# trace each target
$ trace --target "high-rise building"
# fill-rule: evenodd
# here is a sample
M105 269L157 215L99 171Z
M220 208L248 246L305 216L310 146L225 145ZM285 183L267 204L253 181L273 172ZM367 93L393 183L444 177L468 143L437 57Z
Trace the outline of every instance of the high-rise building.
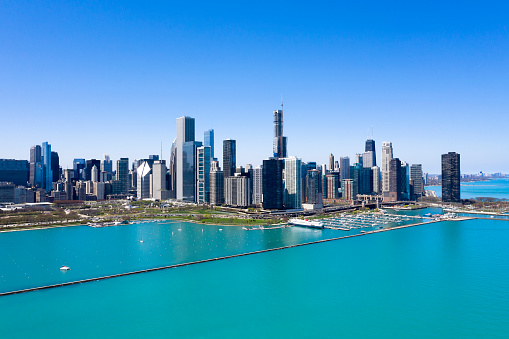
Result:
M182 158L177 162L182 164L182 194L179 200L190 202L196 202L196 194L197 172L197 165L196 161L197 157L197 148L202 146L202 142L192 141L188 142L184 142L181 147L182 151Z
M370 169L372 170L373 184L373 193L375 194L379 194L381 193L381 189L380 185L381 185L380 179L381 179L380 169L378 166L374 166Z
M169 192L170 198L176 199L176 194L177 180L176 182L177 174L177 139L174 139L171 149L169 167L169 181L168 188L170 191L170 194Z
M350 161L349 157L341 157L340 160L340 180L349 179L350 177Z
M0 159L0 182L11 182L18 186L25 186L26 188L29 179L30 169L30 164L28 161L24 160L4 159Z
M211 146L202 146L197 148L197 157L196 161L197 165L197 180L196 189L197 203L202 204L206 204L210 203L210 166L211 158L210 154L211 150Z
M151 168L147 162L143 162L137 169L137 197L140 199L151 198L151 193L150 186Z
M51 145L47 142L43 142L42 147L42 151L41 155L43 172L43 182L42 186L46 191L50 191L52 189L53 175L51 161Z
M359 164L357 165L363 166L363 155L358 153L355 156L354 166L355 165Z
M14 183L10 182L0 182L0 203L14 203L15 201L15 187Z
M90 181L91 179L91 173L92 169L94 166L98 169L100 169L101 163L101 161L97 159L89 159L91 160L86 160L86 166L84 171L85 173L85 181Z
M212 160L214 157L214 130L212 129L209 130L204 132L204 146L207 147L207 146L210 147L210 156Z
M91 170L91 181L94 182L99 182L99 170L97 166L95 165L94 165Z
M400 199L403 200L410 200L410 171L410 167L406 162L402 161L401 162L400 178L401 184L401 192Z
M231 139L223 140L223 172L225 179L230 176L233 176L236 171L236 141Z
M252 202L254 205L258 205L262 204L263 200L263 185L262 187L263 179L262 181L263 176L263 172L261 167L258 167L253 169L252 181L253 189L253 197Z
M159 200L164 200L168 199L169 195L167 190L166 177L167 168L166 167L166 160L155 160L152 169L152 198Z
M30 176L29 181L32 187L42 187L42 150L40 145L35 145L30 148Z
M113 169L113 165L109 155L105 154L104 157L103 161L102 161L100 170L101 174L101 181L109 181L112 179Z
M273 157L263 161L262 173L263 209L283 209L283 172L283 160L278 158Z
M390 189L389 182L389 175L390 161L392 160L393 156L393 151L392 144L393 143L384 141L382 144L382 193L388 193Z
M249 177L242 175L236 175L225 178L225 204L230 206L241 207L246 207L251 205L251 195L249 181Z
M335 166L334 155L331 153L329 156L329 171L334 171Z
M114 186L113 193L116 194L128 194L129 188L129 158L121 158L117 161L116 178L115 182L113 188Z
M373 192L373 172L371 168L362 167L361 166L360 171L359 193L360 194L372 194Z
M302 186L301 169L302 165L301 159L299 159L294 156L285 158L284 163L284 203L286 209L302 209Z
M274 132L273 151L274 157L279 158L287 158L287 138L283 134L283 104L281 104L281 110L274 110L273 114L274 120Z
M75 175L74 178L76 178L78 180L82 180L84 177L84 170L86 166L86 160L81 158L75 158L73 161L73 170L75 171Z
M412 181L413 185L412 184L413 190L413 199L417 199L423 195L423 178L422 165L420 164L412 164L410 168L410 180Z
M389 167L389 191L384 193L384 202L393 202L401 200L402 184L401 175L401 162L398 158L394 158L390 160Z
M340 183L339 176L337 172L331 172L326 175L327 185L327 199L338 199L339 197L339 191Z
M214 166L210 173L210 204L214 206L218 205L222 205L224 202L224 176L222 171L221 171L219 166Z
M366 140L365 148L365 152L373 152L372 157L372 166L377 166L376 161L376 153L375 142L373 139L370 139Z
M60 181L60 172L59 157L57 152L52 151L51 153L51 157L52 177L52 182L57 182L59 179Z
M306 181L306 203L309 204L318 205L322 204L322 195L321 178L321 174L319 170L315 169L307 170Z
M352 179L345 179L341 181L342 197L342 199L350 201L355 199L356 197L354 194L354 180Z
M371 168L376 165L375 155L374 151L367 151L363 153L362 157L363 161L362 161L364 169L365 168Z
M190 117L182 116L184 117L177 118L177 136L175 140L176 158L176 199L181 200L194 201L195 191L195 152L193 143L195 140L195 119ZM184 155L184 144L186 144L186 150Z
M450 152L446 154L442 154L442 202L461 202L460 187L460 154L454 152Z

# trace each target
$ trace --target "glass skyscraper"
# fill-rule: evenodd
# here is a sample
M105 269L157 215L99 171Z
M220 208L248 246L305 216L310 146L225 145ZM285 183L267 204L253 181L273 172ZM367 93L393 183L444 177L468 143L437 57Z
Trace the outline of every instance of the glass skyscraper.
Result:
M450 152L442 155L442 202L461 202L460 189L460 154L454 152Z
M214 157L214 130L212 129L209 130L204 132L204 146L206 147L210 147L210 158L213 159Z

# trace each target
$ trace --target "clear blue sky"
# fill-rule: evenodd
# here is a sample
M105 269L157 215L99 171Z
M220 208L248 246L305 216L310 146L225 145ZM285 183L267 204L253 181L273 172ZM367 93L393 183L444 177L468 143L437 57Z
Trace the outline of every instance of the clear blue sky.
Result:
M462 159L462 173L509 171L508 141L509 125L509 5L506 1L419 2L407 1L385 3L379 1L319 2L166 2L95 1L91 2L28 2L18 1L0 1L0 158L28 159L30 146L47 140L60 155L63 167L72 166L73 157L102 158L103 153L110 154L113 160L126 156L131 160L159 153L163 141L163 158L168 159L171 143L176 133L175 119L183 114L196 118L197 136L202 141L204 129L215 128L217 156L221 156L222 139L237 139L237 165L258 164L272 152L272 111L280 107L280 94L284 96L284 133L289 139L289 153L308 161L326 163L331 152L337 157L363 152L368 129L373 125L379 158L382 141L392 141L395 156L410 163L422 163L425 171L437 174L440 170L440 154L450 151L460 152Z

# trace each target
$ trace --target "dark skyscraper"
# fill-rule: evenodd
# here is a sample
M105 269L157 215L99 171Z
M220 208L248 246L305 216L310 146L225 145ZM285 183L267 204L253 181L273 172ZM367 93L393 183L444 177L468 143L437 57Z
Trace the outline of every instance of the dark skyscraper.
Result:
M401 162L398 158L394 158L390 160L389 167L389 199L386 201L400 201L401 199L402 186L401 175ZM385 202L385 197L384 200Z
M283 136L283 102L281 102L281 110L274 110L273 114L274 118L274 134L273 151L274 157L279 158L287 158L287 138Z
M460 189L460 154L454 152L450 152L442 155L442 202L461 202Z
M371 139L367 139L369 140L366 140L365 148L365 152L367 152L372 151L373 153L372 157L373 161L372 166L376 166L376 156L375 141Z
M29 181L32 187L42 187L42 150L40 145L35 145L30 148L30 174Z
M116 178L114 185L114 194L127 194L129 189L129 158L121 158L117 161Z
M60 174L59 157L57 152L52 151L51 154L51 163L53 179L53 182L57 182L60 178Z
M283 160L276 158L270 158L263 161L262 187L263 197L263 209L283 209Z
M29 179L30 167L29 162L25 160L4 159L0 159L0 182L11 182L17 185L26 186Z
M96 166L97 169L100 169L101 161L96 159L89 159L91 160L86 160L86 166L84 170L85 171L85 175L84 180L87 181L91 180L91 172L93 167Z
M229 176L233 176L236 170L236 141L231 139L223 140L223 172L225 181Z
M204 134L204 146L209 146L210 148L210 158L213 159L214 157L214 131L212 128L211 130L205 131Z

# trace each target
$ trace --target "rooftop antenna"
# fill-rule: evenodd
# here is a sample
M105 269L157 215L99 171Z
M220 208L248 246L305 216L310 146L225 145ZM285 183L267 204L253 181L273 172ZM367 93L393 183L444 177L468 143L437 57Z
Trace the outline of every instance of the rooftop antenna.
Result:
M163 154L162 147L163 149L162 144L162 140L161 142L161 151L160 160L162 160L162 152Z
M371 139L373 140L374 135L373 132L373 124L371 127Z
M283 96L281 92L281 109L283 112Z

